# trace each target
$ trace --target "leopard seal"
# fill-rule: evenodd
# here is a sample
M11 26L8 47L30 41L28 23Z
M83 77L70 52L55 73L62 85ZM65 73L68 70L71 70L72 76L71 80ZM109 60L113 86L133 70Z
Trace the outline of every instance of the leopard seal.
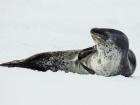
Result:
M136 67L136 59L135 55L129 48L129 42L127 36L122 32L118 30L105 28L92 28L90 32L92 37L95 42L95 45L91 47L84 49L72 50L62 51L46 52L34 55L28 58L23 59L19 60L16 60L0 64L0 66L13 67L17 67L26 68L34 70L42 71L44 72L50 70L56 73L59 69L60 70L67 72L71 72L81 74L95 74L104 76L109 77L109 76L122 75L126 77L127 77L131 76L134 72Z

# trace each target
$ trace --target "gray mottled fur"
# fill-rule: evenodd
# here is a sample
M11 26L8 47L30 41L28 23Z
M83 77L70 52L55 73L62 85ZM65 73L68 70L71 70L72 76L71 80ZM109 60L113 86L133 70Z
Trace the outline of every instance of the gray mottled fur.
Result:
M89 72L82 67L79 60L78 61L78 56L81 50L70 50L66 51L63 51L49 52L37 54L30 57L26 59L21 60L17 60L10 62L1 64L4 66L13 67L18 67L27 68L31 69L46 72L44 71L50 70L54 72L58 72L56 71L61 70L67 72L71 72L81 74L89 74Z
M27 68L31 69L46 72L44 71L50 70L56 73L59 69L60 70L67 72L71 72L81 74L93 74L95 73L99 75L106 76L122 75L127 77L131 76L134 72L136 67L136 58L134 54L129 48L129 43L128 39L126 35L120 31L112 29L99 28L95 28L91 30L91 33L92 37L96 44L95 46L87 48L88 49L78 50L59 51L53 52L49 52L37 54L30 57L26 59L21 60L17 60L1 64L0 65L0 66L13 67L18 67Z

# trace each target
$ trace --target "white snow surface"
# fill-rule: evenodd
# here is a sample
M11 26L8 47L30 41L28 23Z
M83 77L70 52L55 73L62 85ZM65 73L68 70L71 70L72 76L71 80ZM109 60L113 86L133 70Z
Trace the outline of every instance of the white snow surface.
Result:
M32 71L28 69L14 68L8 68L0 67L0 105L140 105L140 67L139 65L140 55L140 1L139 0L0 0L0 63L6 62L12 60L25 58L31 55L42 52L51 51L64 50L85 48L94 45L94 42L93 42L89 32L91 28L95 27L99 27L114 28L122 31L128 36L130 43L130 48L135 52L137 59L137 67L135 72L132 77L128 78L121 76L110 77L106 77L94 75L81 75L70 73L59 72L55 73L49 71L44 73L42 72Z

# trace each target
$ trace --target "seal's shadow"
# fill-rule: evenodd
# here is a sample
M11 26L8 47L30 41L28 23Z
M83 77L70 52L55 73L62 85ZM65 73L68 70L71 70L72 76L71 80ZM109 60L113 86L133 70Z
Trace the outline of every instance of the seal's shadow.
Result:
M140 80L140 76L131 76L132 79L136 79Z

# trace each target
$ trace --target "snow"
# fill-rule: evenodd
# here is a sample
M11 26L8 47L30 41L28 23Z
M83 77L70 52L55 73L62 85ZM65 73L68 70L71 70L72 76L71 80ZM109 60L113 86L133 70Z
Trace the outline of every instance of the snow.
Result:
M127 105L140 105L139 96L140 98L140 73L139 69L140 51L139 45L140 37L139 38L140 30L139 31L140 23L140 0L72 0L0 0L0 63L5 62L16 59L21 59L37 53L49 51L62 50L85 48L94 45L91 37L89 31L93 27L102 27L113 28L121 30L128 36L130 43L130 48L135 52L137 59L137 67L136 71L132 77L128 78L121 76L109 77L105 77L93 75L80 75L71 73L67 73L61 72L53 73L49 71L45 73L41 72L37 72L26 69L16 68L8 68L0 67L0 105L68 105Z

